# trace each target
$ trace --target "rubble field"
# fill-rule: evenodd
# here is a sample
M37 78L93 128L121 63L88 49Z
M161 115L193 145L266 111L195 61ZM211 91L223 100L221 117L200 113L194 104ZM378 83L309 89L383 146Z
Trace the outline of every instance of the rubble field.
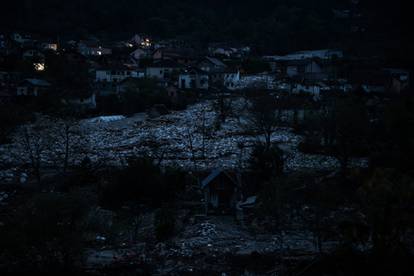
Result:
M90 144L91 153L94 158L119 162L128 155L139 154L146 154L155 158L162 156L162 165L173 165L188 169L196 168L201 169L245 167L250 156L251 146L263 138L246 135L247 115L240 100L234 103L234 115L227 118L225 122L220 129L215 129L214 125L218 115L215 111L211 102L205 102L194 105L183 111L179 111L153 119L149 118L142 114L112 122L95 124L84 120L82 124L87 134ZM286 166L287 170L297 170L302 168L317 169L327 169L338 168L339 164L335 158L321 155L310 155L301 153L296 148L303 138L293 133L291 129L285 128L279 128L271 137L272 142L277 143L285 150L287 159ZM365 160L353 160L353 165L363 165Z
M246 134L247 118L246 105L241 98L233 102L233 115L228 117L220 128L215 127L218 115L211 101L206 101L193 105L182 111L176 111L153 119L142 113L131 117L115 116L99 117L80 121L81 137L75 138L84 142L86 153L71 155L72 162L78 162L86 154L93 162L102 162L112 165L122 165L129 156L149 156L160 162L164 166L175 166L190 170L208 170L219 167L228 169L245 168L254 144L264 138L257 136ZM297 148L303 137L293 133L290 128L279 128L272 134L271 141L278 144L286 153L286 170L291 171L303 169L334 169L339 167L339 162L332 156L302 154ZM0 161L4 164L10 164L10 167L1 171L0 177L11 179L15 176L15 170L12 165L16 166L19 162L15 157L19 156L17 143L0 146ZM44 162L53 165L52 154L45 153L42 157ZM351 166L365 166L365 160L361 159L351 161ZM52 151L53 145L48 149Z

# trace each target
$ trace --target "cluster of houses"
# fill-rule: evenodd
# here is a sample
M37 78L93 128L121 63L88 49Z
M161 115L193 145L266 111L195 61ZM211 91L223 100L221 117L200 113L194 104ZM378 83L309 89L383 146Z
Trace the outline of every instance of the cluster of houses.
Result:
M399 94L409 88L410 71L397 68L389 68L379 65L376 60L355 59L344 55L343 51L335 49L325 49L323 50L302 51L282 56L266 56L262 58L268 62L276 78L284 80L278 87L281 89L287 89L293 92L301 92L310 93L318 96L322 93L332 91L348 92L357 90L361 90L365 93L384 93L389 92Z
M208 91L214 87L233 90L240 79L240 66L230 66L221 58L232 59L238 57L247 56L250 51L250 47L226 47L222 45L212 45L205 50L195 49L178 40L165 40L156 42L149 38L138 35L134 35L130 40L105 42L95 38L80 40L67 40L56 38L55 40L36 38L28 35L14 34L0 34L0 97L2 102L8 101L14 97L37 97L50 90L66 90L66 87L57 87L53 78L47 73L49 66L47 57L59 56L66 64L75 64L88 67L89 93L84 94L81 99L73 94L70 102L87 104L92 108L96 107L96 98L119 94L126 90L128 85L141 78L150 78L156 80L159 85L168 89L168 91L191 90ZM9 68L14 66L7 64L12 56L14 65L23 61L30 69L21 72Z
M341 50L331 49L295 52L284 56L255 56L260 62L268 64L269 70L252 75L243 68L243 61L252 57L252 51L248 46L225 43L214 43L202 48L189 45L185 41L173 40L164 40L156 41L145 36L135 35L127 41L103 41L93 37L81 40L61 39L43 39L17 33L0 35L0 102L7 102L16 97L36 97L52 90L57 91L68 89L64 87L59 87L54 79L47 74L49 66L47 57L54 56L63 57L65 65L88 67L88 85L85 93L62 93L68 97L71 103L91 108L96 108L96 99L100 97L119 95L138 79L152 78L172 96L184 90L192 90L202 92L221 89L229 92L246 88L256 85L258 81L265 82L264 87L268 89L286 90L292 93L304 92L318 96L323 92L334 90L347 92L359 88L368 93L382 93L388 91L399 93L409 86L409 72L402 69L377 67L364 71L359 70L359 66L349 66L349 64L358 64L359 61L351 61ZM15 64L23 63L29 66L23 72L16 70L16 66L10 65L10 59Z

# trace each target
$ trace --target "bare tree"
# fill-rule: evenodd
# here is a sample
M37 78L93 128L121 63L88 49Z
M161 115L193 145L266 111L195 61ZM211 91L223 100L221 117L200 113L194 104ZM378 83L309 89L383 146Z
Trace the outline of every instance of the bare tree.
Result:
M206 111L204 107L197 115L196 122L196 132L201 135L201 158L205 160L206 154L206 141L208 137L210 129L207 124L206 113Z
M191 158L193 163L194 171L198 171L196 152L196 151L194 147L194 136L192 130L189 128L187 128L184 137L187 143L188 148L191 154Z
M195 119L194 117L194 125L188 125L183 136L187 144L187 146L191 154L191 158L193 163L194 169L196 172L198 169L197 158L206 159L207 141L211 136L212 129L208 121L206 115L207 110L204 108L199 112L197 114ZM199 142L201 143L201 147L197 148L195 144ZM200 155L196 154L200 151Z
M61 120L55 120L54 122L52 135L56 136L56 146L54 150L58 159L61 164L62 173L66 173L70 165L71 161L84 151L85 145L87 141L83 136L78 122L73 119L65 119Z
M227 97L221 89L217 94L217 98L214 102L214 107L217 113L217 116L215 124L217 129L220 129L222 124L226 122L226 120L232 113L232 101L231 97Z
M150 130L144 141L142 145L148 148L151 158L153 158L156 163L157 166L161 165L161 164L164 160L165 156L167 152L167 148L163 146L167 144L168 143L163 143L159 142L154 133Z
M46 160L47 150L54 144L53 137L50 131L50 126L52 122L48 119L42 118L39 119L33 124L22 127L21 132L17 136L17 145L18 149L16 150L17 158L29 167L36 179L39 185L41 184L42 172L47 159Z
M86 147L87 141L82 135L78 124L75 120L59 119L42 116L38 118L36 122L32 124L23 126L20 131L16 134L17 147L16 154L16 159L29 167L39 184L40 184L42 176L42 171L46 165L58 171L66 173L72 163L77 157L80 161L80 155L83 154Z
M265 145L268 150L271 146L271 137L281 122L281 109L277 108L276 99L272 96L268 94L263 95L258 97L252 98L252 104L250 109L249 124L249 128L257 134L259 135L263 135L265 141Z

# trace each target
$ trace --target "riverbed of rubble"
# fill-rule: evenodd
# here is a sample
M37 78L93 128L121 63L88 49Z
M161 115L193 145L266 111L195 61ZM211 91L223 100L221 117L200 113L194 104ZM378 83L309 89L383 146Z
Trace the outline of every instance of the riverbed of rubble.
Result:
M244 134L247 126L245 111L241 102L235 102L234 116L229 117L219 130L214 128L217 116L211 102L205 102L194 105L183 111L179 111L153 119L148 118L142 114L110 123L96 124L84 120L83 125L87 131L93 155L98 159L114 160L118 162L128 155L137 154L149 154L156 158L162 156L162 164L179 166L188 169L232 168L245 167L253 144L261 138ZM297 147L303 137L295 134L289 128L279 128L271 137L272 142L277 143L285 150L287 159L286 166L288 170L295 170L303 168L316 169L328 169L337 168L339 164L335 158L321 155L307 155L298 151ZM363 165L363 161L354 159L354 165Z
M155 118L150 118L145 114L138 114L132 117L114 116L110 118L103 117L83 120L79 123L82 133L81 140L85 143L88 157L95 162L103 162L113 165L121 165L129 156L144 155L151 156L165 166L176 166L190 170L208 170L214 168L241 168L246 167L253 144L262 138L246 134L247 116L244 103L241 99L233 102L233 115L228 117L220 128L216 128L217 116L212 102L204 102L193 105L183 111L177 111ZM279 144L286 154L286 167L288 171L303 169L333 169L339 167L337 160L328 156L303 154L296 148L303 137L295 134L289 128L279 128L271 137L272 142ZM18 147L14 144L0 146L0 161L4 164L15 164L19 162L14 159ZM6 177L10 179L17 177L13 175L13 170L7 169L0 173L0 179ZM365 166L364 160L353 160L355 166ZM73 162L79 162L81 156L72 155ZM46 153L43 157L45 162L53 163Z

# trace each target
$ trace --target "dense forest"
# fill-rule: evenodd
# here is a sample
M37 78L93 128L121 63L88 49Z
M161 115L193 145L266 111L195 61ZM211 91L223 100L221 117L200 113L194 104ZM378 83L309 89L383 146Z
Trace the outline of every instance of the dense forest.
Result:
M0 28L4 31L17 30L41 33L47 35L81 35L96 34L126 37L132 32L143 33L162 38L183 37L202 42L232 41L253 44L259 52L276 53L322 47L342 47L353 49L357 45L366 52L376 50L378 55L397 52L401 55L408 53L411 45L409 35L404 8L401 0L384 3L372 0L314 0L310 1L300 0L180 0L154 0L150 1L138 0L87 0L56 1L52 0L17 0L3 5L0 11ZM350 10L350 15L347 19L335 16L333 10Z

